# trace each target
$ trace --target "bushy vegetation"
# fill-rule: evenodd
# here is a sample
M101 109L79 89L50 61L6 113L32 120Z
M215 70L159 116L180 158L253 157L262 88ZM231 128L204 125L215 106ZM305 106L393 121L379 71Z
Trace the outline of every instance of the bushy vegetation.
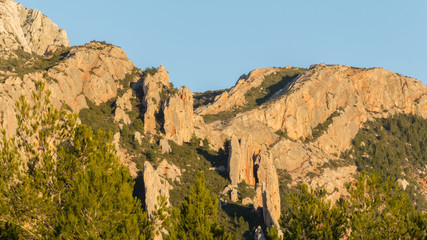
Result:
M308 137L304 140L306 143L309 142L313 142L316 140L325 133L328 129L330 125L333 121L333 118L340 116L340 115L343 110L342 108L339 108L328 117L324 122L320 123L314 128L312 130L312 135Z
M325 190L309 190L306 185L302 185L300 191L292 194L287 198L280 222L280 226L284 234L284 239L340 239L344 238L355 239L426 239L427 214L415 211L406 193L400 189L397 183L389 178L385 180L375 173L370 175L361 173L356 182L348 187L350 197L341 199L334 204L325 199ZM278 235L273 230L269 234L271 239L278 239Z
M108 101L99 105L97 105L93 102L86 98L87 105L88 103L88 108L82 109L79 113L79 118L82 123L92 128L95 132L101 130L107 133L109 132L114 133L119 130L118 125L114 120L113 116L114 106L115 99L111 99Z
M184 200L172 213L172 226L168 238L172 240L179 239L231 239L231 234L225 232L224 227L217 223L218 200L215 195L205 186L205 180L203 172L199 172L194 185L190 189L189 193Z
M222 89L220 90L213 90L215 91L209 90L207 91L202 93L196 92L194 94L194 108L198 108L198 107L206 105L211 103L214 101L215 97L223 93L224 92L230 90L228 89Z
M22 50L18 50L14 51L15 57L11 57L8 59L0 59L0 70L15 73L21 78L25 75L29 73L40 71L46 71L55 66L61 61L67 57L71 49L64 47L58 50L53 52L46 55L40 56L36 54L28 53Z
M18 113L17 117L18 125L16 138L8 139L4 130L0 142L0 235L5 238L20 239L146 239L152 238L152 225L141 208L141 202L132 196L133 182L128 170L120 163L111 140L111 135L107 135L100 130L95 135L90 127L77 124L76 116L49 107L49 91L44 95L44 84L37 83L38 92L34 93L31 106L22 96L17 104Z
M221 120L226 121L237 115L239 113L251 110L269 101L273 95L277 92L282 89L300 74L306 71L306 69L300 68L292 68L290 69L283 69L275 73L266 76L260 86L255 88L251 88L245 95L246 103L242 106L237 107L230 111L224 111L217 114L209 114L204 116L204 122L211 122Z
M214 170L208 170L211 168L220 166L223 160L219 154L212 150L201 147L197 144L185 143L181 146L171 141L168 141L172 149L172 154L165 154L163 157L180 168L181 169L185 169L181 179L181 184L176 184L170 193L171 197L170 200L173 205L177 205L183 201L183 196L187 195L190 188L195 182L198 172L201 171L205 173L207 187L213 192L218 193L222 191L229 183L226 176L222 176Z
M367 122L354 138L351 149L345 153L343 157L348 161L354 161L360 171L372 172L376 171L382 178L391 177L394 179L404 179L408 181L409 185L406 190L418 209L426 211L427 207L427 201L421 192L423 188L419 181L427 178L427 173L425 169L427 162L427 120L421 117L414 115L408 115L400 114L389 118L377 119L375 121Z

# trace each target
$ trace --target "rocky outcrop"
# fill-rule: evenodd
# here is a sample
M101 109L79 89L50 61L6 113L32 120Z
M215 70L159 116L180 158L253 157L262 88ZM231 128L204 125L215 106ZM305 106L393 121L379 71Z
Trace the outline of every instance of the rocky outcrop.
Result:
M36 9L33 10L26 8L12 0L2 0L0 6L0 48L3 50L23 50L29 53L34 52L40 55L44 54L48 48L52 49L55 46L70 46L65 30L57 28L58 26Z
M162 93L168 90L170 86L169 76L166 70L163 65L158 67L157 72L153 75L148 74L148 76L144 79L143 84L143 93L144 91L143 103L146 108L146 111L144 115L144 129L146 133L157 134L156 126L157 126L156 116L159 112L161 107L161 98Z
M179 183L181 182L180 179L180 178L182 174L181 169L176 166L173 164L168 163L167 160L164 159L158 166L156 170L160 176L164 176L162 177L172 180L170 181L175 181Z
M160 196L166 197L168 203L169 205L169 191L171 187L167 181L159 175L159 174L147 160L144 164L143 175L145 194L145 202L146 210L150 218L152 215L153 211L157 208L155 207L160 205L158 201Z
M311 171L317 171L322 165L331 160L340 161L339 157L341 153L350 147L351 141L357 133L364 122L373 118L390 116L399 113L411 113L427 117L427 87L419 81L380 68L368 69L357 69L347 66L338 65L328 66L321 64L312 67L293 81L289 86L273 95L274 100L269 101L252 110L238 114L227 122L218 121L207 124L199 117L195 117L195 132L198 137L208 137L214 148L218 149L222 146L225 139L235 136L234 145L230 160L231 166L238 166L240 156L242 152L246 151L237 140L250 136L254 144L265 144L270 146L269 151L277 168L286 170L291 174L292 178L310 184L312 178L304 177ZM330 189L351 180L353 175L356 171L352 165L326 174L320 174L319 178L315 179L316 185L321 185ZM235 167L230 167L230 179L237 183L239 178Z
M126 124L130 124L131 122L130 118L129 117L126 113L126 111L131 111L132 109L132 105L130 100L133 94L133 93L132 89L128 89L123 95L116 100L116 107L114 115L114 119L116 122L120 122L121 120Z
M273 226L279 226L278 221L280 217L280 198L278 177L274 163L272 158L265 145L263 145L259 154L256 161L257 171L257 177L258 181L261 185L263 208L263 213L264 221L265 225L269 227Z
M256 69L250 72L248 76L244 75L239 79L234 87L229 91L225 91L220 95L216 97L213 103L199 108L196 111L196 113L201 115L212 114L216 114L223 111L229 111L238 106L243 106L246 102L245 95L251 88L255 88L261 85L263 81L265 76L269 75L281 70L283 68L266 68L262 69Z
M48 70L35 72L24 75L22 79L17 76L11 76L6 78L0 89L0 120L2 127L6 129L8 133L13 134L16 128L15 109L14 104L22 94L30 99L31 92L35 90L35 86L34 82L41 80L47 82L47 87L51 92L51 98L53 106L58 108L64 104L71 108L73 112L77 113L83 108L88 106L86 100L87 99L93 102L97 105L117 96L117 90L121 87L120 80L124 78L126 74L131 72L134 66L122 49L114 46L96 42L91 43L78 47L74 47L69 51L64 59Z
M164 103L162 108L164 119L163 128L165 132L165 138L171 140L175 141L177 144L181 144L190 140L192 136L194 131L193 120L193 96L190 90L186 87L182 87L179 91L168 98Z
M253 186L255 185L254 168L254 159L259 150L259 145L255 144L252 140L250 136L242 138L239 142L236 136L232 136L230 143L230 148L228 164L229 177L232 185L236 185L242 182L246 182L248 184Z

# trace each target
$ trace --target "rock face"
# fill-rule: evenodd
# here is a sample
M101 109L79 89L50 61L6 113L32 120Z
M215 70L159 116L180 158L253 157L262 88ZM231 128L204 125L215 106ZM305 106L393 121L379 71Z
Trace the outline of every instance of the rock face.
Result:
M159 165L156 170L160 176L162 176L173 181L175 181L180 182L180 178L182 174L180 169L176 166L174 164L170 164L164 159Z
M250 136L242 138L239 142L236 136L232 136L230 144L230 150L228 163L228 167L230 180L232 185L236 185L244 181L248 184L253 186L255 185L254 168L254 159L259 150L259 146L252 141Z
M163 128L167 139L175 141L177 144L181 144L185 141L189 141L191 138L194 131L193 120L193 96L191 91L186 87L182 87L179 91L166 100L162 107L164 119L164 123Z
M282 69L280 68L266 68L264 69L256 69L250 72L248 76L244 75L240 78L236 84L230 91L226 91L220 95L216 97L214 103L209 105L203 106L197 109L196 113L201 115L212 114L216 114L223 111L228 111L235 107L244 105L246 102L245 95L250 89L254 87L258 87L263 81L265 76L270 75Z
M12 0L2 0L0 6L0 48L3 50L23 50L30 53L33 52L40 55L44 54L49 47L56 46L70 46L65 30L57 28L58 26L36 9L33 10L26 8Z
M145 191L145 200L146 210L150 218L156 206L160 206L158 200L159 196L163 196L167 198L167 201L169 201L169 191L171 187L168 182L164 179L160 177L159 172L155 171L151 164L147 161L144 163L143 176Z
M273 166L290 173L293 182L301 181L315 187L326 188L331 195L333 200L346 193L343 184L352 180L357 171L354 165L339 166L337 169L321 168L330 162L343 162L338 156L351 146L351 141L365 121L379 117L385 117L398 113L411 113L427 117L427 87L419 81L382 69L357 69L340 65L327 66L322 64L314 66L296 78L287 89L280 90L272 96L272 100L250 111L243 112L226 122L214 122L207 124L197 115L194 120L197 137L207 137L217 150L221 147L225 139L231 139L231 150L229 156L229 174L232 184L251 180L244 174L256 171L255 178L261 187L262 203L267 225L276 224L278 217L275 213L280 213L280 205L273 205L279 199L277 183L272 180L278 177L269 177L268 172L275 176L275 170L261 170ZM273 162L264 166L262 161L249 164L247 153L254 154L256 146L269 145L268 154L262 153L266 162ZM213 103L197 110L198 114L209 114L222 111L221 105L227 93L215 99ZM244 81L240 82L229 92L235 92L244 85ZM309 174L315 172L319 174L314 178ZM249 136L252 144L246 143ZM324 131L318 130L321 125Z
M258 166L257 173L257 178L261 186L263 206L263 212L264 222L266 226L271 227L272 225L279 226L278 221L280 217L280 198L278 177L274 163L272 158L265 145L263 145L259 154L256 161L256 165Z
M157 72L153 75L149 75L144 79L143 86L144 97L143 98L143 103L146 108L146 111L144 115L144 129L146 133L157 134L156 126L157 122L156 119L156 115L159 113L161 105L161 94L168 89L170 85L169 76L166 70L163 65L158 67Z
M67 54L64 59L51 68L46 71L35 72L24 75L22 79L13 75L6 78L0 89L0 120L2 127L6 129L8 133L13 134L17 126L16 124L14 104L22 94L30 99L31 92L35 90L35 86L34 82L41 80L47 82L47 88L52 92L51 97L52 103L56 108L66 104L76 113L87 106L86 98L98 105L112 98L117 96L117 90L121 87L120 80L124 78L126 74L131 72L134 66L122 49L114 46L96 42L91 43L78 47L72 48Z
M130 124L131 122L130 118L129 117L126 113L126 111L131 111L132 109L132 105L130 101L131 97L132 97L133 93L132 89L128 89L123 95L124 96L118 97L118 98L115 103L116 105L114 120L119 123L121 119L126 124Z

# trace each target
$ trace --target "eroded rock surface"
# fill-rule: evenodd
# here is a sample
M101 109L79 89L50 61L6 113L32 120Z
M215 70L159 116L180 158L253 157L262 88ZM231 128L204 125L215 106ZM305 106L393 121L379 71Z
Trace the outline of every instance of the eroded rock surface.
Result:
M184 142L188 142L191 138L193 134L194 130L193 121L193 96L191 91L186 87L182 87L179 91L168 98L165 102L162 108L164 120L163 128L165 132L165 138L174 141L178 144L182 144Z
M51 92L51 98L53 106L58 108L64 105L70 107L73 112L77 113L83 108L88 107L86 99L91 101L98 105L112 98L117 96L117 90L121 87L120 82L126 74L131 72L134 66L122 49L114 46L92 41L91 43L78 47L72 48L66 55L64 59L51 68L46 71L38 71L26 74L22 78L18 76L8 76L0 89L0 120L2 127L6 129L9 134L13 135L17 126L16 124L14 104L22 94L28 99L30 99L31 92L35 90L35 81L46 81L47 87Z
M268 227L275 226L279 226L278 220L280 219L280 197L278 176L276 170L273 160L265 145L263 145L259 154L256 161L257 169L257 178L261 186L263 206L263 212L264 222Z
M158 67L157 72L153 75L149 75L144 79L143 86L144 97L143 98L143 103L146 108L146 111L144 115L144 129L146 133L157 134L158 132L156 129L157 124L156 117L160 110L161 104L161 94L169 88L170 84L168 72L166 70L163 65Z
M52 50L52 46L70 46L66 32L62 29L59 29L58 26L36 9L33 10L26 8L12 0L2 0L0 6L0 48L3 50L23 50L29 53L34 52L40 55L44 54L49 46Z
M159 196L167 197L166 198L169 205L169 191L171 188L170 184L163 178L159 174L147 160L144 164L143 175L144 184L145 192L145 200L146 210L149 216L152 216L153 211L155 211L156 205L159 206Z

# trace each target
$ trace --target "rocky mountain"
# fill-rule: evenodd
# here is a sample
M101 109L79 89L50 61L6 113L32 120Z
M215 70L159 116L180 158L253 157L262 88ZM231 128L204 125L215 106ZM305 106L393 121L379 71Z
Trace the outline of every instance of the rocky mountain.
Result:
M2 0L0 6L0 46L3 53L6 50L23 50L29 53L34 52L39 55L52 50L57 47L62 46L68 47L70 45L65 30L57 28L59 27L37 9L33 10L26 8L12 0Z
M28 98L35 89L35 81L44 81L52 94L52 105L80 115L81 122L94 128L112 131L122 161L143 187L135 193L144 200L146 209L151 215L160 195L167 197L168 204L176 204L182 197L197 170L207 171L207 180L221 200L226 221L233 221L231 206L242 208L244 213L255 219L253 224L267 226L278 225L283 201L283 192L305 183L314 188L325 188L331 200L336 200L347 193L345 184L353 181L359 171L354 161L349 161L343 156L352 146L353 140L360 130L365 127L366 122L399 114L413 114L427 119L427 86L419 81L380 68L362 69L341 65L314 65L307 69L291 67L256 69L241 77L231 89L218 92L193 93L186 87L175 89L164 66L143 70L136 68L123 50L106 42L91 42L82 46L70 47L65 31L59 28L37 10L30 10L11 0L0 0L0 43L3 59L0 59L0 124L8 136L13 136L17 127L15 103L22 94ZM427 185L421 182L422 178L416 178L423 198L427 199ZM427 169L418 169L423 174Z

